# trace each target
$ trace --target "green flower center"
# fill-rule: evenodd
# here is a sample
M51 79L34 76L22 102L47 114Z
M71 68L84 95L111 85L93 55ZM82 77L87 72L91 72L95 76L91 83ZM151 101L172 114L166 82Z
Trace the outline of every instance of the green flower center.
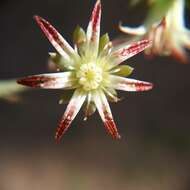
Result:
M85 91L88 91L97 89L100 85L102 81L103 77L102 76L102 72L103 74L102 68L99 67L96 63L92 62L86 64L82 64L78 72L77 71L77 76L79 84L82 86Z

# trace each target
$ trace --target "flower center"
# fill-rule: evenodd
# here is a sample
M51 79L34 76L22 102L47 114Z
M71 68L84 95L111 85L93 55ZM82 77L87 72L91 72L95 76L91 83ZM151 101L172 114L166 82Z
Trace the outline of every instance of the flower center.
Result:
M102 81L103 77L102 76L102 69L95 63L91 62L86 64L81 65L81 66L78 72L77 73L77 77L79 80L79 84L82 85L84 90L88 91L92 90L97 89Z

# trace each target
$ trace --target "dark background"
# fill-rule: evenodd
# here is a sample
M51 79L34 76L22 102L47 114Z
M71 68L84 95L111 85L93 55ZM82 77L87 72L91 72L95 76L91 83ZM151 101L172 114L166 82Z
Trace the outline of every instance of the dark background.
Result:
M114 117L122 137L121 141L113 141L106 133L100 118L97 113L86 122L82 121L82 112L78 115L60 145L55 145L54 135L57 124L65 109L65 105L58 105L58 101L64 91L33 90L22 93L22 101L16 104L0 100L0 190L81 190L121 189L138 190L190 190L190 184L190 107L190 64L184 65L171 58L157 58L153 60L146 60L144 56L140 54L130 59L127 63L136 68L131 78L153 82L155 86L153 91L142 93L122 93L121 96L126 98L121 102L111 105ZM32 18L34 14L38 14L51 22L63 35L71 43L72 32L77 23L86 28L95 1L89 0L35 0L31 1L23 0L1 0L0 5L0 68L0 78L3 79L23 77L28 75L48 72L47 64L48 52L53 50L52 46L44 37ZM131 9L126 0L102 0L103 10L101 29L102 34L109 31L111 37L115 38L121 34L117 29L118 23L121 19L125 23L132 26L140 24L145 16L147 6L141 6Z

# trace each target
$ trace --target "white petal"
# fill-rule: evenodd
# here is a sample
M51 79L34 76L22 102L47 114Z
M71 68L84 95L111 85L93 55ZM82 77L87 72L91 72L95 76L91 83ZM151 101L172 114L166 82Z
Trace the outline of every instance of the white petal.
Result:
M131 28L133 27L122 26L121 22L119 25L119 29L123 32L127 34L134 35L136 35L141 36L146 34L146 30L145 26L142 25L142 26Z

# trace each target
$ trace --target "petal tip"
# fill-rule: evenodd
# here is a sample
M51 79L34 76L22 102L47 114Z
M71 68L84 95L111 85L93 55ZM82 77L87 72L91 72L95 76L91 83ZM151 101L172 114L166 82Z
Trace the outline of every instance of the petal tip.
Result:
M94 7L91 17L91 22L93 23L92 26L93 30L96 31L97 29L96 28L100 25L101 15L102 5L101 7L101 2L102 1L98 0L97 1Z
M112 118L111 119L108 115L107 117L107 113L105 113L106 117L105 123L104 123L108 133L112 136L113 139L117 140L121 139L121 136L120 136L115 123Z
M38 15L34 15L33 18L38 24L42 22L43 18Z
M101 1L99 0L96 1L91 17L91 20L98 20L99 16L100 17L102 5L101 7Z
M30 86L28 80L25 78L21 78L23 79L19 79L16 81L17 83L18 84L26 86Z
M121 21L119 21L118 26L118 27L120 31L125 33L126 32L124 28L126 27L123 26L123 22Z
M61 142L62 135L60 136L58 132L59 131L57 131L54 138L56 143L56 144L60 144Z
M22 84L22 79L19 79L15 82L17 82L17 84Z
M136 36L134 35L141 36L142 36L146 34L146 29L143 25L135 28L124 26L123 27L121 20L118 25L119 30L124 33L127 34L132 35Z
M97 6L101 6L101 0L97 0L95 5Z
M17 83L25 86L37 88L37 87L41 87L40 86L44 81L45 83L46 78L42 76L30 76L28 77L19 79L18 81L17 79Z
M60 145L61 139L59 139L55 134L55 142L58 146L59 143Z
M116 134L116 136L114 136L114 139L117 140L121 140L121 135L120 134Z
M60 133L60 129L58 128L56 131L55 138L56 144L60 144L62 136L64 135Z
M56 143L60 143L61 140L63 135L65 134L69 127L71 122L71 120L68 115L67 117L63 118L60 123L56 131L55 137Z
M148 91L153 89L154 85L155 84L147 82L145 83L141 85L141 83L138 87L137 85L137 91Z
M147 88L147 90L152 90L154 88L154 84L152 83L148 83Z
M41 16L35 15L32 17L36 20L38 20L40 17Z

